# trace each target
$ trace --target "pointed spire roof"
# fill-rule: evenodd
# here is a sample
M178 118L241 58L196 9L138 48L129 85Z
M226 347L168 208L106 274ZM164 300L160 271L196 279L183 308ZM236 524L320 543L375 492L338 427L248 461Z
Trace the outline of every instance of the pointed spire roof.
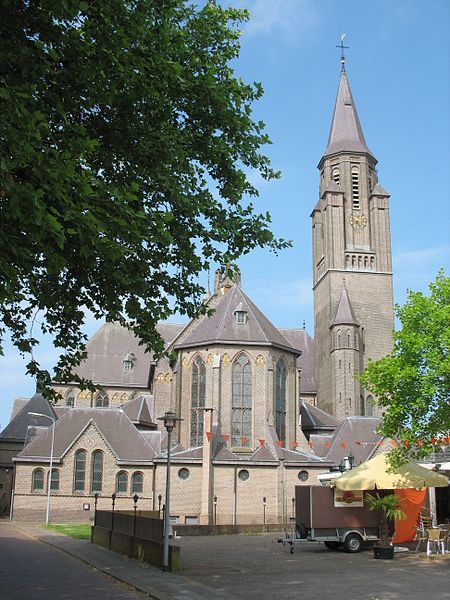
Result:
M345 284L344 282L342 290L341 296L336 312L335 316L330 325L330 327L336 325L344 324L349 325L354 325L359 326L352 307Z
M323 157L340 152L361 152L369 154L373 156L366 143L350 88L346 72L343 68L341 73L339 85L327 147Z
M384 196L389 197L390 195L378 182L373 189L371 193L372 196Z

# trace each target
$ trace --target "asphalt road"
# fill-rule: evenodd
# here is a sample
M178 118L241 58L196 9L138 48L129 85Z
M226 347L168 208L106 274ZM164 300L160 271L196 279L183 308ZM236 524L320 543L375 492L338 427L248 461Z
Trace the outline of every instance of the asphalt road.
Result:
M91 568L80 561L49 545L33 539L15 528L0 528L0 598L11 600L96 600L102 598L114 600L136 600L145 598L144 594L128 588L105 575Z
M394 560L374 560L372 549L366 549L357 554L348 554L342 550L330 551L323 544L307 543L297 545L292 555L288 548L274 542L276 533L256 536L237 535L200 537L183 537L175 543L180 544L184 576L210 586L244 600L399 600L450 599L450 555L427 557L424 552L417 554L413 552L396 554Z

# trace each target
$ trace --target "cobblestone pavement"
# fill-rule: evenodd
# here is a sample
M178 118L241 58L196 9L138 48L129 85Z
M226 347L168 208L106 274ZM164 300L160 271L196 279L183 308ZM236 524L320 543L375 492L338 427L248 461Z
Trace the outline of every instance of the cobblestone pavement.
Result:
M15 528L0 526L0 597L9 600L95 600L102 598L114 600L134 600L143 599L145 595L116 581L84 564L80 561L49 545L36 540Z

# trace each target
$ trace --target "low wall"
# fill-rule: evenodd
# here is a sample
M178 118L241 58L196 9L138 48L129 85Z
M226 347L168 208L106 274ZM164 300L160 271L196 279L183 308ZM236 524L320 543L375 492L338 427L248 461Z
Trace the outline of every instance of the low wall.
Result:
M161 568L163 564L163 544L161 543L136 537L126 534L108 529L98 526L92 526L91 537L91 542L116 552L127 556L153 565ZM181 556L180 547L169 545L169 570L174 571L181 569Z
M255 534L267 532L281 532L291 527L290 525L276 524L269 524L263 525L255 524L221 525L179 525L173 524L172 526L173 534L183 536L205 536L212 535L247 534Z

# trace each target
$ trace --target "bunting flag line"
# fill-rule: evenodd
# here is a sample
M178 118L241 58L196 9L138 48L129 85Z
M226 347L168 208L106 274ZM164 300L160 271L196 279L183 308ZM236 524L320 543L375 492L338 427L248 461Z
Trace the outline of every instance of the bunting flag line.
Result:
M417 445L420 447L418 448L422 448L423 447L423 443L421 439L418 439L417 441Z
M403 447L404 445L405 449L408 449L409 445L409 444L408 440L404 440L403 443Z
M299 446L299 442L295 441L294 441L292 445L295 449L296 448Z
M325 442L324 445L325 448L331 448L331 443L329 442Z
M359 446L361 446L361 442L359 441L355 441L354 443Z
M283 446L283 442L281 441L277 441L277 446L281 447Z
M265 439L259 439L259 442L260 446L264 446L265 444Z
M347 444L344 442L342 442L341 445L341 447L345 449L346 447L347 449Z
M397 441L395 440L391 440L390 443L395 449L398 445Z
M307 442L307 443L310 448L314 447L313 446L313 443L310 441Z
M230 441L231 437L230 434L223 434L222 437L224 441Z
M242 436L241 439L242 444L245 445L247 441L247 437L246 436Z
M206 434L207 440L210 441L211 441L213 433L212 435L212 432L205 432Z

